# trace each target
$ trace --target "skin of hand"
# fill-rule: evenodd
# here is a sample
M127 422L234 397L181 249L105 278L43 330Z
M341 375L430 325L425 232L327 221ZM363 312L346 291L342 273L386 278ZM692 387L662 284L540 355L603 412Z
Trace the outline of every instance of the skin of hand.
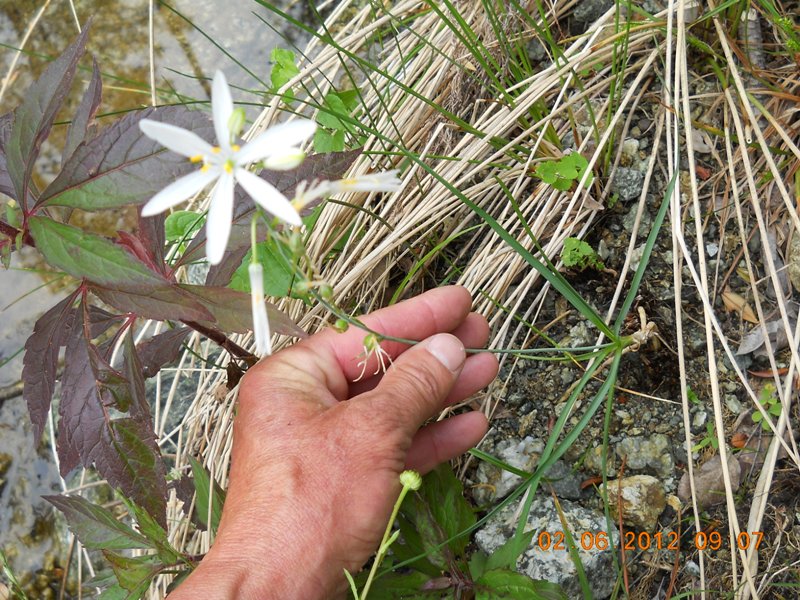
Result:
M342 597L347 589L343 568L355 574L377 549L400 490L399 473L408 468L424 473L473 447L484 436L488 423L481 412L469 412L425 425L448 405L459 402L486 386L497 375L498 363L493 354L479 353L465 357L464 347L483 347L490 332L485 318L471 311L471 297L464 288L452 286L435 289L362 318L363 323L379 333L423 341L413 347L386 340L381 344L394 361L388 371L354 383L361 370L359 354L363 352L364 331L352 326L346 333L325 330L271 356L250 369L242 380L235 423L229 485L217 539L196 570L169 596L169 600L212 598L307 600ZM375 357L367 363L367 375L378 369Z

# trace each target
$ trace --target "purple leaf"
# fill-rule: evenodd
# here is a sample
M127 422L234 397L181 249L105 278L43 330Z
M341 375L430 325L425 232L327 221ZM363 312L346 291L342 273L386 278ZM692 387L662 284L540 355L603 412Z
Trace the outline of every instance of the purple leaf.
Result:
M13 125L14 117L13 111L0 116L0 193L13 198L16 194L13 182L8 172L6 155L8 142Z
M293 196L297 185L303 181L340 179L361 153L362 148L348 151L309 155L298 168L290 171L274 171L264 170L258 175L287 197ZM236 186L233 224L249 222L255 210L255 205L241 187ZM203 257L206 238L206 229L202 228L197 234L179 260L178 265L194 261ZM234 225L229 242L228 251L242 247L237 242L236 229ZM310 204L301 212L301 216L308 215L315 205L320 203L324 199L320 199L316 202ZM249 244L249 224L248 229L238 238L245 244Z
M34 429L34 443L38 446L46 421L55 386L56 375L59 351L69 335L74 316L71 306L75 298L74 293L54 306L36 321L33 332L26 342L22 373L23 393Z
M113 369L100 355L91 341L89 308L83 303L78 310L78 318L83 318L83 327L73 326L68 340L60 406L57 449L61 461L60 469L63 476L79 465L88 467L94 464L101 476L149 512L160 524L165 525L165 500L166 494L165 469L157 446L150 416L149 405L146 401L140 363L135 353L132 338L128 335L124 374ZM126 412L131 416L112 419L111 410Z
M123 312L132 313L145 318L161 320L206 321L214 321L214 316L202 303L175 284L166 283L160 288L146 288L141 291L125 291L93 286L91 289L94 294L106 303Z
M213 139L213 127L207 115L181 106L168 106L129 113L102 131L93 139L80 145L66 163L62 171L40 196L39 204L75 207L89 211L145 202L170 183L198 167L184 157L164 149L162 145L144 135L139 128L139 121L144 118L171 124L193 131L203 138L209 140Z
M106 423L110 418L108 410L117 404L110 390L124 384L124 378L105 363L87 337L87 325L84 321L83 327L76 325L72 327L66 349L64 374L61 387L61 400L59 405L58 450L61 474L65 475L81 464L88 467L96 460L102 461L105 448L109 445ZM88 321L87 305L81 305L78 317Z
M210 286L225 286L229 284L233 275L241 264L250 247L248 243L232 248L230 244L228 250L219 264L215 265L211 265L206 276L205 285Z
M165 232L164 222L167 214L163 213L150 217L141 217L141 209L138 212L138 223L137 236L141 241L145 248L149 249L153 262L159 266L159 271L165 274L167 273L167 267L164 262Z
M223 331L242 333L249 331L252 327L252 316L250 295L227 288L180 284L181 288L190 293L212 313L217 324ZM294 323L292 319L272 304L267 303L267 310L271 330L280 334L302 338L307 337L306 333Z
M142 363L142 373L146 378L153 377L160 370L163 365L168 364L176 360L186 338L191 331L189 328L177 328L160 333L139 344L138 353Z
M66 140L62 153L62 167L72 155L76 149L89 135L93 135L95 127L94 118L100 105L102 88L99 69L96 60L92 58L93 66L92 75L88 86L67 131Z
M6 149L7 169L15 188L15 198L28 210L28 193L32 172L42 143L48 136L56 115L64 102L70 89L78 62L84 53L88 33L90 28L87 24L78 38L64 53L50 64L42 75L26 92L22 104L16 109L14 121Z

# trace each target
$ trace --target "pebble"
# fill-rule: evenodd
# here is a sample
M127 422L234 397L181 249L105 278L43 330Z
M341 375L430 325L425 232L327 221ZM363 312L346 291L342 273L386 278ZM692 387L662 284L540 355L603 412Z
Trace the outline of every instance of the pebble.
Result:
M608 506L615 520L619 518L619 509L622 508L622 520L626 525L649 532L653 531L657 524L658 518L666 507L666 494L662 483L655 477L648 475L635 475L618 480L608 482L607 489Z
M674 462L670 449L672 445L667 435L657 433L650 436L626 437L616 447L616 453L621 458L626 457L626 469L634 471L648 471L659 477L665 478L671 476L674 470Z
M476 471L473 498L478 505L485 505L504 497L514 489L522 482L522 478L487 462L481 462ZM529 436L522 439L509 438L498 441L494 448L486 450L498 459L517 469L532 472L535 467L544 448L544 443L536 438Z

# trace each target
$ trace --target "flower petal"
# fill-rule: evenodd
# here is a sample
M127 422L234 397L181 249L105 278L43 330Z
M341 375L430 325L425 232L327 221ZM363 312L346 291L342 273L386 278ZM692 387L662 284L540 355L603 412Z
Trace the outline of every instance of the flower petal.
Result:
M392 171L381 172L359 176L349 179L344 179L330 182L331 193L338 193L352 191L381 192L393 192L399 190L402 185L402 182L397 175L398 170L390 170Z
M163 189L150 199L142 208L141 214L146 217L158 214L186 200L204 188L220 174L217 171L209 170L207 171L197 171L180 178Z
M258 176L238 167L235 172L236 179L250 196L264 209L281 220L295 226L300 226L302 222L299 215L288 199L273 186Z
M251 302L255 347L255 351L258 356L265 356L271 354L271 336L268 316L264 300L263 279L263 270L260 263L251 263L248 268L251 291Z
M214 127L218 143L223 149L229 149L231 144L229 124L234 108L230 91L224 75L221 71L217 71L214 77L212 87L212 114Z
M237 162L242 165L265 158L288 148L299 146L303 142L314 134L316 127L316 122L304 119L300 119L272 126L245 145L237 154Z
M160 122L142 118L139 122L140 130L146 135L172 151L187 157L191 157L199 155L206 156L212 154L212 146L196 134L183 128Z
M206 253L209 263L213 265L217 264L222 260L227 244L231 228L231 224L233 215L234 181L233 175L223 172L212 195L207 222L207 231Z

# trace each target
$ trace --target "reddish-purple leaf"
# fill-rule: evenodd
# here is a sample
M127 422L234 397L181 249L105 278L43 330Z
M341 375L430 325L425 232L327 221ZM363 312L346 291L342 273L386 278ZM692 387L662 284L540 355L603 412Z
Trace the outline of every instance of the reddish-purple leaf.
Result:
M165 231L164 223L166 216L164 212L151 217L141 217L141 208L138 212L138 226L136 234L141 241L145 248L149 250L152 260L159 267L158 271L166 276L168 273L168 266L164 263Z
M110 367L99 355L96 349L87 338L88 325L84 321L83 326L77 324L72 327L67 344L59 407L58 448L61 474L65 475L81 464L88 467L96 460L103 460L104 448L109 446L106 423L110 418L108 410L117 404L110 389L125 384L124 378ZM88 320L88 310L82 304L77 318Z
M11 131L13 126L14 116L13 111L0 116L0 193L13 198L16 194L13 182L8 172L6 154L6 150Z
M20 106L16 108L13 126L6 149L7 169L15 188L15 198L28 210L28 193L32 172L42 143L48 136L56 115L66 99L71 86L77 65L84 52L88 33L90 28L87 24L75 42L59 57L50 64L39 79L28 89Z
M252 328L252 313L250 295L223 287L212 287L182 284L180 287L191 294L212 313L216 322L221 329L228 332L244 333ZM271 330L280 334L303 338L308 336L290 317L271 304L267 302L267 310Z
M154 376L163 366L176 360L186 338L192 331L188 328L176 328L158 334L138 345L138 354L142 363L142 374L147 378Z
M225 286L229 284L234 273L238 269L247 253L250 248L248 244L244 244L234 248L229 247L220 263L216 265L211 265L206 276L205 285L210 286Z
M263 171L258 175L288 197L293 195L298 184L303 181L340 179L361 153L362 148L348 151L309 155L298 168L290 171ZM240 186L236 186L233 225L227 251L239 249L242 243L249 244L249 224L238 237L235 224L249 222L255 210L254 204ZM177 264L186 264L203 257L206 238L206 229L202 228L197 234ZM304 216L310 213L314 206L324 200L319 198L317 202L311 203L300 213Z
M156 263L152 251L139 237L124 231L118 231L118 244L124 247L151 270L157 273L163 274L163 263Z
M72 326L74 313L71 307L76 295L72 294L54 306L36 321L33 332L26 342L22 373L23 389L23 396L27 404L34 431L35 445L39 443L46 421L55 386L57 366L60 346L64 344Z
M114 290L97 286L92 286L91 291L104 302L123 312L135 314L142 317L159 320L213 321L214 317L204 304L176 285L166 283L158 288L145 288L141 291L128 291Z
M185 157L165 150L162 145L144 135L139 128L139 121L144 118L167 123L188 129L207 139L213 139L213 127L206 113L190 110L182 106L167 106L129 113L102 131L94 138L80 145L66 163L62 171L40 196L39 204L67 206L90 211L144 202L181 176L197 168Z
M92 58L93 67L91 79L67 131L66 141L62 153L62 167L72 155L78 146L88 137L93 136L95 128L94 119L101 101L102 84L99 70L96 60Z

